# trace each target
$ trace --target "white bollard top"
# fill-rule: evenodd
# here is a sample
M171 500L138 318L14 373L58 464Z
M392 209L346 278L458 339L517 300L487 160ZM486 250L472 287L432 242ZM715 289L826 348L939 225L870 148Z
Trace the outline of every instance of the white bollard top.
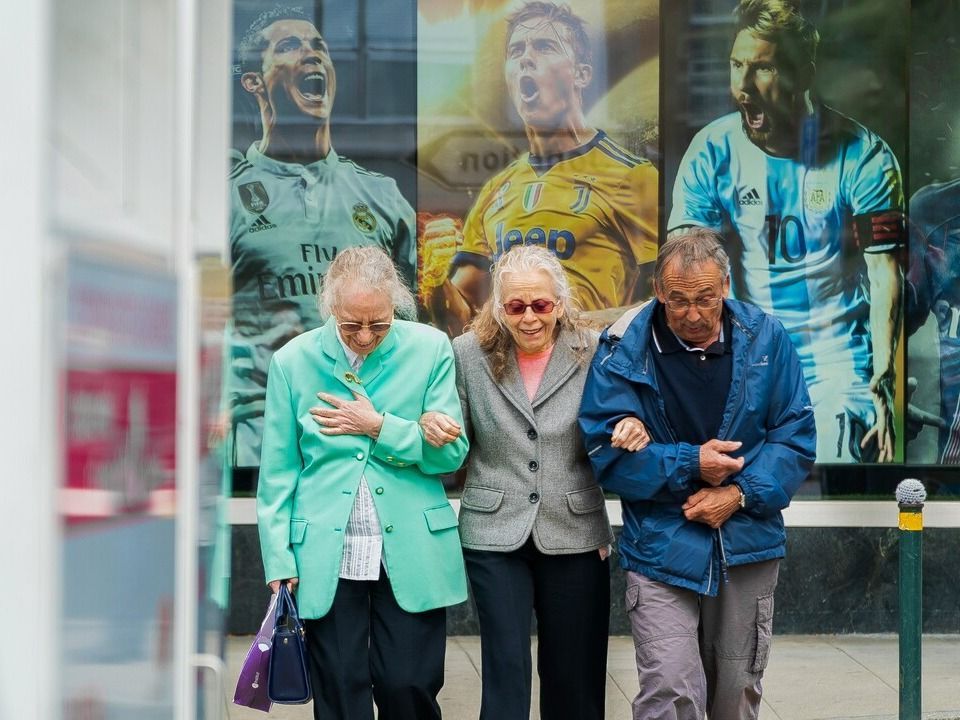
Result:
M926 491L922 482L917 479L905 479L897 485L895 496L899 504L904 505L922 505L926 498Z

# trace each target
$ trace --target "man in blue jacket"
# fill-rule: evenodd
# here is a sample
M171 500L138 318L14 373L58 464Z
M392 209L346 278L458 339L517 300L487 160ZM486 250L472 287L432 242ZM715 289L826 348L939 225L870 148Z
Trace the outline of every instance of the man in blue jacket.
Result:
M626 604L635 640L640 690L633 702L634 720L679 719L741 720L757 717L772 632L773 602L780 558L785 556L785 531L781 512L813 466L817 446L814 414L796 351L781 323L752 305L729 300L729 262L719 235L709 229L689 227L669 240L659 250L655 273L655 300L629 312L603 333L585 387L579 422L600 486L622 497L624 526L620 542L621 565L627 570ZM641 452L630 453L610 445L615 423L629 415L642 419L652 440Z

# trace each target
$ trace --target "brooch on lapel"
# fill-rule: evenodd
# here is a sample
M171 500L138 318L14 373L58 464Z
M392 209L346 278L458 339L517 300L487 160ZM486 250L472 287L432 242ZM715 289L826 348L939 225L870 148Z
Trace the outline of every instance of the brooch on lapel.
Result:
M362 384L362 381L359 376L352 372L346 372L344 376L345 380L348 382L359 384Z

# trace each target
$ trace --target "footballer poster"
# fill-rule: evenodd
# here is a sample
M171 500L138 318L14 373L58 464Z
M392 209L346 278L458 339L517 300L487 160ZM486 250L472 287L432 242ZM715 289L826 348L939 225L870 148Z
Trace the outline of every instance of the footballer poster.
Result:
M908 3L898 0L838 0L830 3L772 0L664 2L664 32L675 50L665 59L664 77L677 78L663 92L663 132L666 230L673 233L687 226L707 226L724 234L731 263L731 296L757 304L784 324L799 354L816 415L819 464L888 463L903 460L904 426L903 302L906 121Z
M656 253L658 226L658 177L659 11L657 1L577 0L568 3L503 1L421 0L418 5L418 217L421 298L432 322L456 336L486 300L490 264L516 244L538 244L554 252L569 275L580 308L601 324L651 294L650 276Z
M253 492L259 463L267 373L273 353L294 337L321 324L316 296L327 269L342 248L376 244L389 254L413 290L416 282L415 196L416 66L416 9L414 0L373 0L294 2L284 5L264 0L236 0L234 5L233 150L229 170L230 215L229 236L233 310L227 338L225 382L228 421L224 422L228 461L234 469L234 491Z
M906 277L905 310L907 338L907 462L956 466L960 459L960 275L960 125L960 3L914 0L911 11L910 138L909 264Z

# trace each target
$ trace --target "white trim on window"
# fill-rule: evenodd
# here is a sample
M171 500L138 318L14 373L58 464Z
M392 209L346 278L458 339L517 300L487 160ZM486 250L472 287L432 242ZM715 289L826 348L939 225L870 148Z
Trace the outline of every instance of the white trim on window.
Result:
M795 501L784 513L785 524L789 527L898 527L898 508L894 499L888 501L852 501L815 500ZM924 506L924 527L960 527L960 501L931 501ZM234 498L229 501L228 521L233 525L256 524L255 500L251 498ZM621 506L618 500L607 500L606 504L611 523L615 526L622 525ZM452 497L451 502L455 510L459 512L460 500Z

